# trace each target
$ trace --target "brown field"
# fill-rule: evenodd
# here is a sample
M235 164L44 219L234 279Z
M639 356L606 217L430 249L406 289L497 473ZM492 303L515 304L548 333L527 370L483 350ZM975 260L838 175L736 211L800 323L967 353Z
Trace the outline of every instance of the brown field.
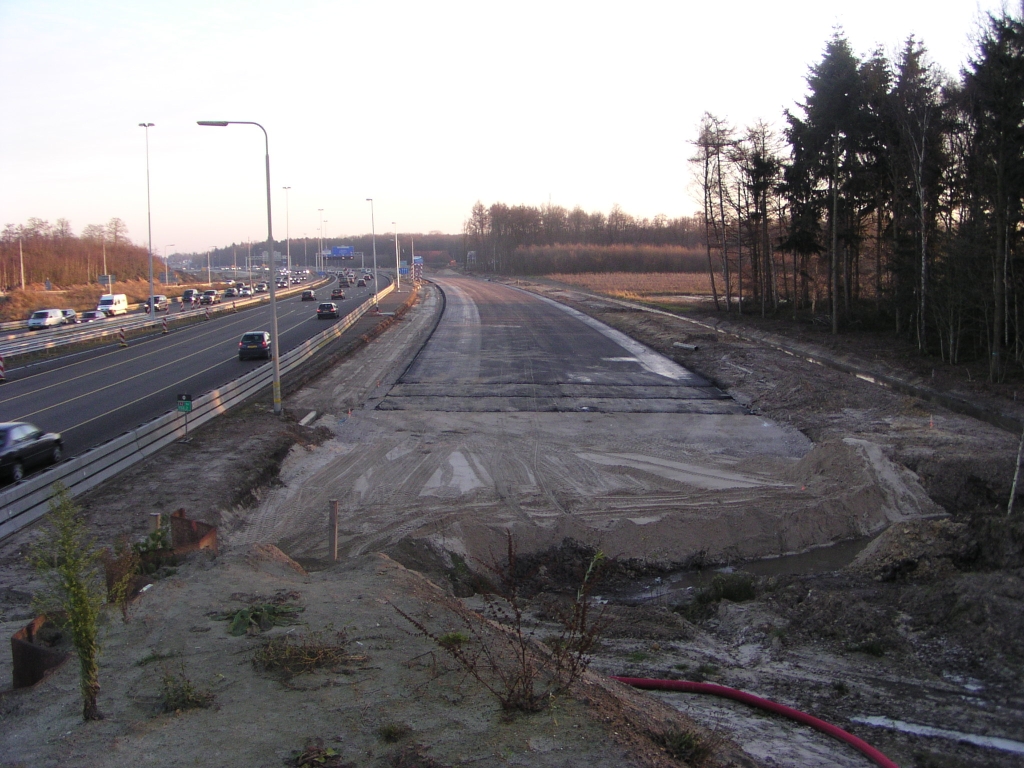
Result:
M550 279L600 292L618 298L633 299L674 294L699 295L712 295L710 281L708 273L671 273L665 272L647 273L615 272L610 273L556 274L548 275ZM721 293L721 276L716 276L716 283Z

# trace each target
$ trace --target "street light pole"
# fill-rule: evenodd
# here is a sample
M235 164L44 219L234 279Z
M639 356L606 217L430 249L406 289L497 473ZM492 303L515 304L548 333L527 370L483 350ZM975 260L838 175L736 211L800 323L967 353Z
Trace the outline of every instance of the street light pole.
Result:
M371 232L372 240L373 262L374 284L374 304L377 304L378 283L377 282L377 269L375 245L375 232L374 213L373 198L367 198L366 200L371 203Z
M150 177L149 160L148 137L148 127L154 127L154 123L140 123L138 127L144 127L146 138L146 171L147 195L148 250L149 262L149 314L151 320L155 319L154 294L153 258L152 245L151 211L150 190Z
M392 222L394 228L395 234L396 264L396 292L400 292L400 253L397 226L396 222Z
M273 371L273 407L275 415L282 415L279 352L278 320L276 305L276 279L271 279L270 284L270 296L272 312L271 318L273 351L272 355ZM265 157L268 233L268 253L272 265L273 263L273 248L269 146L269 140L265 128L257 122L245 121L197 121L200 126L223 127L233 124L255 125L264 133L265 141Z
M290 255L290 205L289 194L290 186L286 186L282 188L286 191L286 251L288 280L291 281L292 265Z
M211 254L213 247L209 247L208 250L208 287L212 288L212 281L211 258Z
M319 265L323 247L323 209L317 209L320 215L319 242L318 251L315 257L314 271L319 271Z
M168 251L170 247L174 247L176 244L170 244L164 246L165 272L165 278L164 283L166 287L169 283L169 255Z

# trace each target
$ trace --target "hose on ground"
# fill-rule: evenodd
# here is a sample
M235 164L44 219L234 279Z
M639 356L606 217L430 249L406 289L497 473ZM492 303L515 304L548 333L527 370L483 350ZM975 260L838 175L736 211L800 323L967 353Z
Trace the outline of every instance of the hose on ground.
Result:
M897 764L863 740L831 724L793 708L735 689L715 684L675 680L649 679L612 676L612 679L637 688L652 690L679 691L714 695L732 699L768 711L779 714L816 729L855 748L882 768L899 768Z

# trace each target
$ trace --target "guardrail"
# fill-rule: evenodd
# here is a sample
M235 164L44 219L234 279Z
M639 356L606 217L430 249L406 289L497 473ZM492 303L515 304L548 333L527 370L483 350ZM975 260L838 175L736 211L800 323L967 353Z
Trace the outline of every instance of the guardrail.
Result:
M37 520L47 512L53 484L61 481L73 497L82 494L173 442L185 434L184 414L170 411L80 455L32 476L0 492L0 540ZM272 366L268 363L194 400L192 412L188 416L188 429L198 427L253 396L272 383ZM372 296L342 320L281 356L279 361L282 375L289 373L337 338L376 304ZM394 282L377 293L377 300L394 291Z
M35 333L28 337L0 343L0 355L8 358L18 355L36 353L72 344L116 336L122 328L126 331L159 327L165 319L171 324L199 316L208 309L212 315L227 313L231 304L246 306L269 301L269 294L260 294L249 298L224 300L215 305L202 305L194 309L169 311L155 320L150 320L148 314L143 316L125 316L121 319L109 318L91 323L59 327ZM281 290L279 297L290 297L310 288L307 284ZM330 282L329 278L314 285L318 288ZM28 321L20 321L23 327Z

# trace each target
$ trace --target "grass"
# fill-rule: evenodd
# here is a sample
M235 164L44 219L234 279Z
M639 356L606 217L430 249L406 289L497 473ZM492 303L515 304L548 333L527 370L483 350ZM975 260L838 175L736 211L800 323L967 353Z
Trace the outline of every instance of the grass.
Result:
M253 635L266 631L275 626L286 626L298 624L297 614L301 613L304 609L299 606L282 605L271 603L253 604L243 609L217 614L214 618L230 621L229 630L230 634L237 636L248 634Z
M412 729L408 725L401 723L390 722L381 725L376 732L379 739L383 742L393 744L405 738L412 733Z
M550 279L607 294L614 297L626 299L642 299L647 297L677 294L711 296L710 280L707 273L679 272L639 273L614 272L609 273L557 274L548 275ZM716 285L721 293L721 277L716 275Z
M714 754L718 745L717 740L691 731L671 730L666 732L651 734L651 739L671 757L692 766L702 766L707 765Z
M180 671L175 672L165 669L162 678L163 702L163 708L165 712L179 712L194 709L206 709L213 705L215 697L212 692L198 687L187 677L183 661Z
M716 606L723 600L739 603L754 599L757 594L757 580L754 575L742 573L733 573L729 574L716 574L709 585L699 590L696 594L692 602L674 609L692 621L701 621L713 614Z
M135 663L137 667L143 667L152 663L164 661L170 659L177 658L180 654L176 652L165 654L153 651Z
M321 668L331 668L365 662L368 658L364 655L349 654L346 649L347 640L344 632L331 633L320 631L301 635L284 635L271 639L255 650L252 661L253 665L259 669L282 673L287 677L314 671Z

